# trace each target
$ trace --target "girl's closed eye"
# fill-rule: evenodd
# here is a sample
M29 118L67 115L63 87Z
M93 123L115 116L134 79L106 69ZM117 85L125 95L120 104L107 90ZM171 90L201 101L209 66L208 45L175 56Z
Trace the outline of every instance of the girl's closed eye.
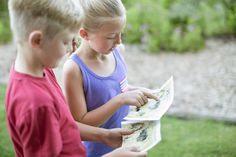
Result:
M115 39L115 36L108 36L110 37L105 37L108 39Z
M113 39L111 40L116 39L116 37L119 37L117 36L122 37L122 34L124 33L119 33L117 34L112 34L112 35L105 37L108 39Z

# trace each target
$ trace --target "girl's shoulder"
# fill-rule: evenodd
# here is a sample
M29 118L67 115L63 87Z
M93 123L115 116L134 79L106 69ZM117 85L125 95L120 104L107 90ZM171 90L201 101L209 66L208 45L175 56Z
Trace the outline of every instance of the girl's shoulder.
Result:
M66 75L69 76L74 76L80 74L77 72L80 72L80 68L72 59L68 59L68 61L67 59L63 66L63 75L66 76Z

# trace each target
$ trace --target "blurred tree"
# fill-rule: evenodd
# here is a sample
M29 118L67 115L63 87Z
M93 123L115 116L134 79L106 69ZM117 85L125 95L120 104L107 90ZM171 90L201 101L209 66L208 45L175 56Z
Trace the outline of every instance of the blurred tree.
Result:
M0 12L6 12L7 10L7 2L9 1L5 0L0 0Z
M158 50L171 50L179 52L190 51L196 51L204 47L205 38L226 35L232 35L236 36L236 0L165 0L140 0L136 1L124 0L123 1L127 9L127 26L124 35L124 41L131 43L140 43L142 44L151 51L158 52Z
M0 44L2 43L6 43L10 41L11 41L11 34L9 22L8 10L7 5L8 1L6 0L0 0Z
M225 6L227 11L226 13L227 25L229 29L230 32L228 33L232 33L235 37L236 35L236 0L223 0L223 2Z

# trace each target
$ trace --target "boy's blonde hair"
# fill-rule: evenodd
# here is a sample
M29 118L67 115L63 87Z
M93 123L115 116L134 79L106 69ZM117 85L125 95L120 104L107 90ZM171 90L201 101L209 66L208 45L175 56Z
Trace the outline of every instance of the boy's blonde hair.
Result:
M35 30L41 30L47 38L52 38L58 33L65 29L79 29L81 22L81 18L83 13L78 0L9 0L8 5L10 17L11 28L16 42L20 43L27 40L30 33Z
M126 19L126 11L124 5L123 5L121 0L80 0L80 2L83 8L84 12L84 16L83 18L81 28L82 26L85 30L90 31L96 32L104 23L112 20L115 18L123 18L125 23Z

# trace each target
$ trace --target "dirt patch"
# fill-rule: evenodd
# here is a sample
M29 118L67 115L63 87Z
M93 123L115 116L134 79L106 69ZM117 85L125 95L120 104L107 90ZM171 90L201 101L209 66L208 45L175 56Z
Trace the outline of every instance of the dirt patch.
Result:
M205 117L220 120L230 121L236 123L236 43L235 39L227 42L220 40L208 40L206 43L206 48L199 52L195 53L177 54L172 52L155 54L143 53L141 46L132 46L126 45L126 52L124 56L127 64L130 84L152 88L157 88L161 86L161 84L171 76L174 76L175 92L174 102L168 112L169 115L173 115L181 117ZM0 83L6 83L11 63L13 62L16 54L13 44L7 44L9 45L0 46ZM63 64L63 60L62 63L55 71L59 81L61 84L61 68Z

